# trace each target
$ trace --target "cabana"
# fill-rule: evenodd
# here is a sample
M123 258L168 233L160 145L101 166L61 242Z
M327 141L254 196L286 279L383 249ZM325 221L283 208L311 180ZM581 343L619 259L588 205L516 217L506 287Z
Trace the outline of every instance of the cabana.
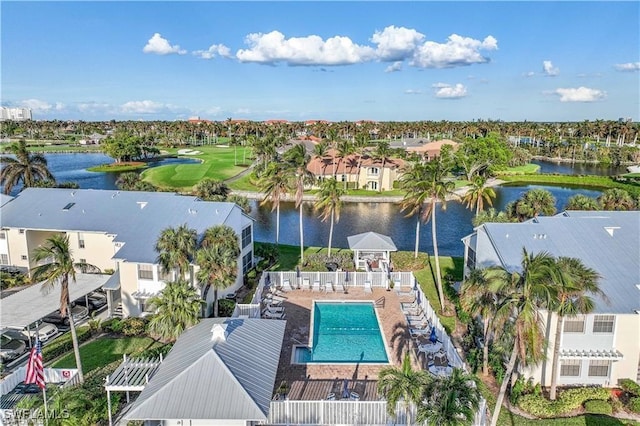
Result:
M389 265L390 259L390 252L397 251L397 247L389 236L384 235L373 232L368 232L347 237L349 248L354 252L354 262L356 269L377 270L384 270L384 267Z

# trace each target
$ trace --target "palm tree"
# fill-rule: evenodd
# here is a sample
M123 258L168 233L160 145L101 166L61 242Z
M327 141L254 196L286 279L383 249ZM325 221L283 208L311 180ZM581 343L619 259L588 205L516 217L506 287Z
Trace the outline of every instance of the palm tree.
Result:
M475 211L476 217L483 210L484 204L485 201L491 208L493 205L493 200L496 196L495 190L491 187L485 185L487 179L483 176L475 176L471 182L469 189L463 198L463 203L464 201L470 210L475 207Z
M0 172L0 182L4 187L4 193L9 194L14 186L22 182L24 187L33 187L37 181L46 180L55 182L55 179L47 167L47 161L43 154L30 154L27 149L25 141L20 141L10 145L6 148L6 152L13 154L15 158L4 156L0 156L0 165L2 165Z
M406 218L416 214L416 236L415 243L414 258L418 257L419 246L420 226L421 221L424 221L429 217L424 214L423 205L426 204L429 198L425 183L427 180L427 170L424 164L420 163L413 163L408 169L404 171L400 179L400 186L405 191L405 195L400 203L401 211L407 211Z
M508 384L517 361L524 365L538 364L543 358L545 351L545 340L540 310L549 307L553 298L555 259L546 252L531 254L524 249L519 273L500 267L493 267L485 270L490 289L498 295L498 304L495 316L496 330L504 330L510 322L513 329L513 335L509 336L513 341L513 345L494 410L491 425L495 426L497 422Z
M555 202L556 202L555 198L550 191L543 189L533 189L524 193L517 201L509 203L505 209L509 217L516 218L521 222L535 217L541 214L544 215L552 215L556 213Z
M199 181L193 188L193 194L205 201L225 201L230 193L230 189L225 182L214 179L206 178Z
M319 216L323 222L330 218L330 229L328 247L328 256L331 256L332 239L334 223L339 221L342 204L341 198L345 193L344 189L340 188L336 179L332 178L323 181L317 195L317 199L314 206L316 210L321 212Z
M237 194L231 194L226 197L225 201L234 203L237 205L247 214L251 213L252 208L248 198L244 196Z
M635 202L628 192L619 188L612 188L604 191L598 198L598 202L603 210L627 211L635 209Z
M515 219L510 218L508 214L503 211L498 211L493 208L489 208L488 210L482 211L476 216L472 219L472 223L474 227L478 227L484 223L504 223L513 222Z
M472 423L480 402L480 396L477 377L471 374L465 373L462 369L454 368L452 374L447 377L438 377L428 385L425 393L427 397L418 404L417 422L421 424L451 426L466 425Z
M554 400L556 396L558 368L561 336L565 317L588 314L594 310L594 301L587 293L604 296L599 288L598 281L600 277L596 271L584 265L579 258L559 257L557 261L557 269L555 277L555 292L553 302L549 309L557 315L556 333L554 344L550 391L550 399Z
M339 141L337 146L338 154L340 158L340 162L344 162L346 158L350 156L351 154L355 153L355 147L350 141L346 140ZM345 172L344 189L347 190L348 175L346 165L344 169Z
M218 291L228 287L236 281L238 270L237 260L240 253L240 249L238 241L238 237L233 229L225 225L217 225L206 230L199 248L196 255L196 263L200 268L197 274L197 278L202 290L203 299L205 299L209 288L212 287L214 291L214 316L218 317Z
M279 244L280 209L280 203L282 199L289 190L289 180L285 169L281 163L273 162L268 165L260 180L259 184L261 191L265 194L263 199L260 204L263 205L271 201L272 206L271 211L276 211L276 245Z
M573 210L594 211L599 210L600 206L597 200L591 197L582 194L578 194L569 198L565 207L565 210Z
M35 263L46 262L33 268L32 273L32 281L36 282L42 281L43 288L49 288L54 286L59 283L61 288L60 295L60 313L62 317L68 316L75 358L79 376L80 382L84 380L74 319L70 309L69 290L69 281L76 282L76 269L89 272L99 271L99 268L85 262L74 262L71 250L69 244L69 237L65 234L55 234L46 240L44 244L34 249L32 256Z
M424 389L431 381L429 374L422 370L416 370L412 369L410 354L406 353L401 368L393 367L386 367L381 370L378 376L378 393L384 396L387 401L387 412L392 416L396 417L396 408L399 401L402 401L405 408L407 425L411 425L410 408L412 404L420 404L423 398Z
M149 322L149 330L164 340L173 341L188 328L198 323L201 309L201 301L196 289L185 280L179 279L180 280L167 282L162 291L156 296L149 299L148 302L156 311Z
M483 270L479 269L474 269L463 283L460 294L460 300L462 308L473 317L481 317L483 325L483 337L484 341L483 350L483 374L488 375L488 350L490 341L493 333L490 327L497 308L497 295L489 288L488 283Z
M295 183L294 187L295 191L295 206L299 211L300 254L300 264L304 264L304 242L303 219L302 204L305 185L312 182L313 178L312 174L306 168L309 160L309 156L306 152L306 147L302 144L298 144L285 153L285 157L295 172Z
M197 243L197 232L193 229L188 228L186 223L175 228L171 227L162 230L154 248L159 254L157 259L162 269L162 272L166 274L174 270L177 274L176 280L184 277L186 273L190 268L191 262L195 254Z

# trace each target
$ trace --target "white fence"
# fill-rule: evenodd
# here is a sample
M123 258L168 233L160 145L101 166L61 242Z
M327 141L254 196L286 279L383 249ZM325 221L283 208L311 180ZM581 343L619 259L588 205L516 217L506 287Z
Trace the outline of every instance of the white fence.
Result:
M295 288L301 288L303 282L306 280L311 284L318 282L323 289L326 283L339 284L343 284L347 290L350 287L364 287L367 282L374 288L386 288L391 282L397 291L413 289L415 285L415 278L411 272L392 272L388 274L384 272L348 272L344 271L326 272L287 271L285 272L266 272L262 274L265 279L264 285L274 285L278 287L282 286L286 280Z
M79 378L77 374L77 369L64 369L44 368L44 373L45 383L63 383L63 387L70 386L79 383ZM5 395L12 391L17 385L25 380L26 374L26 365L17 369L11 374L5 377L0 384L0 395Z

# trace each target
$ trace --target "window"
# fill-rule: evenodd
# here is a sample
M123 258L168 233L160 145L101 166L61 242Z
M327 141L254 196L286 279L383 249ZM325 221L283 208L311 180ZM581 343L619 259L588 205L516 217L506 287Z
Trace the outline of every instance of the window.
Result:
M589 363L589 370L588 375L591 377L607 377L609 374L609 370L611 361L605 360L591 360Z
M250 270L253 265L252 264L252 252L250 252L243 256L242 261L242 266L244 275L245 274Z
M581 364L581 360L577 359L575 360L563 360L561 363L560 372L560 376L576 377L580 376Z
M378 188L378 183L373 181L371 182L369 182L370 189L373 190L377 190Z
M470 247L469 246L467 257L467 267L470 269L475 269L476 263L476 254L474 250Z
M6 239L6 234L3 230L3 232L0 232L0 239Z
M4 265L8 265L9 263L8 255L6 254L0 254L0 264Z
M25 232L25 229L19 229L19 233L22 234L26 233Z
M78 233L78 242L79 248L85 248L85 242L83 233Z
M341 181L344 182L346 181L346 175L342 174L341 177Z
M173 271L171 271L163 272L162 267L159 267L159 280L167 282L168 281L172 281L173 277Z
M585 329L585 322L584 318L568 318L564 320L564 324L563 331L566 333L584 333Z
M139 265L138 266L138 278L141 279L148 279L152 280L153 278L153 265L145 264L141 264Z
M141 313L145 313L145 312L149 313L153 313L154 312L153 307L153 305L148 303L147 304L145 300L139 300L139 305Z
M594 319L593 328L593 333L613 333L614 322L615 318L614 315L595 315Z
M379 168L375 167L372 167L368 169L368 174L371 175L378 175L379 173Z
M21 260L25 261L27 260L27 256L25 255L21 255Z
M242 230L242 247L243 249L249 245L252 241L251 236L252 238L251 231L251 226L248 226Z

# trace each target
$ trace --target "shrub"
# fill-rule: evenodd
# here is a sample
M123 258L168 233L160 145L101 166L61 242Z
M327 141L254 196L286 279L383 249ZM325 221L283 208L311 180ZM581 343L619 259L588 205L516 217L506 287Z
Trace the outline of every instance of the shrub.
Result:
M640 413L640 397L634 397L630 399L628 405L627 403L627 408L633 412L638 413Z
M59 337L42 348L42 354L43 358L48 361L58 357L73 349L73 344L71 335L70 333ZM91 330L85 327L77 328L77 333L78 345L90 339L92 335Z
M167 344L155 347L147 349L136 355L137 357L146 358L155 358L161 356L166 357L166 356L172 348L173 344Z
M581 388L574 388L566 390L560 393L557 400L553 401L548 400L544 396L535 394L524 395L517 401L520 408L529 413L539 417L554 417L565 414L581 406L585 401L592 400L608 401L611 392L607 388L587 387Z
M585 412L595 414L600 414L611 415L613 412L612 406L609 402L601 400L589 400L584 403Z
M147 321L143 318L130 317L121 321L122 327L122 333L126 336L137 336L144 335L146 327Z
M226 299L219 299L218 302L218 313L219 317L231 317L235 308L236 302L232 300Z
M102 329L107 332L110 332L118 334L121 333L124 325L121 319L119 318L112 318L102 323Z
M640 396L640 385L630 379L623 379L619 380L619 385L624 391L633 396Z
M511 388L509 397L512 404L516 404L519 398L523 396L526 391L527 386L523 376L519 376L516 381Z

